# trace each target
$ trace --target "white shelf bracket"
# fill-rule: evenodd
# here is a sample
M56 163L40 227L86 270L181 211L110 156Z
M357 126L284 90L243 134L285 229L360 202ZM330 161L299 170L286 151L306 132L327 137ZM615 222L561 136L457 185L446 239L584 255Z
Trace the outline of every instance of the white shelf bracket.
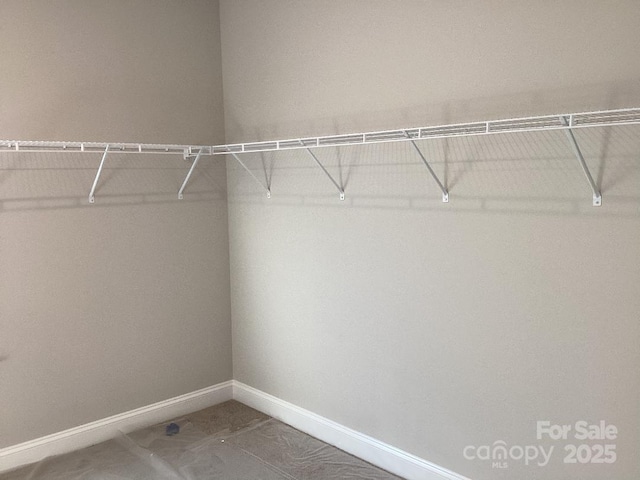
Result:
M103 169L104 164L108 154L109 149L109 145L107 144L104 151L98 170L91 188L88 199L90 204L95 204L95 198L94 194L101 174Z
M571 127L572 122L569 121L566 116L561 116L560 119L561 123L569 128L565 129L566 134L575 155L579 162L592 190L593 198L592 206L597 207L602 206L602 198L601 193L596 184L589 170Z
M304 146L305 149L329 179L334 185L338 191L340 196L340 200L345 200L345 192L343 188L339 185L322 164L311 150L310 148L306 146L302 140L298 140L299 143Z
M196 156L192 165L179 190L178 195L178 199L181 200L183 199L183 194L184 190L200 159L203 152L204 148L201 148Z
M235 159L253 178L262 188L266 190L268 200L269 199L271 198L270 186L267 184L266 188L262 183L253 173L240 159L235 153L231 152L229 152Z
M447 203L449 202L449 194L447 190L443 184L435 173L423 154L417 145L414 140L410 140L410 142L414 148L429 172L432 177L435 181L442 192L442 202ZM405 135L409 139L409 134L405 131Z

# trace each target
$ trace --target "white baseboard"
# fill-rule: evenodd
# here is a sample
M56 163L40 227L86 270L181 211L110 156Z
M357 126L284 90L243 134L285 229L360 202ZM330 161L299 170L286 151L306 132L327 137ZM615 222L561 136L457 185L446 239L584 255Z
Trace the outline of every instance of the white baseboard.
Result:
M232 381L227 381L216 385L140 408L43 437L6 448L0 450L0 472L14 469L18 467L39 461L49 456L61 454L87 447L108 440L117 436L119 432L127 433L174 418L232 399Z
M116 437L119 432L127 433L199 410L231 399L235 399L319 439L335 446L370 463L409 480L470 480L465 477L304 409L237 381L232 380L150 405L6 448L0 450L0 472L11 470L43 459L49 456L58 455L90 446Z
M297 406L249 386L234 380L233 385L233 398L245 404L286 423L293 427L345 451L370 463L409 480L469 480L469 479L437 465L415 456Z

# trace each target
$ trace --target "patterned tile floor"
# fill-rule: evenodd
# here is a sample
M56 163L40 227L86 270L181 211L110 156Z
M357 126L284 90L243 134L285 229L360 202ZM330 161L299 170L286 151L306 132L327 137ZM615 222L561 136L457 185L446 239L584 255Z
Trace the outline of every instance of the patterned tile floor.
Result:
M0 474L0 480L148 480L166 479L175 480L224 479L233 480L301 480L346 479L390 480L399 478L251 408L233 400L218 405L81 450L49 459L11 472ZM180 426L180 432L171 436L166 435L166 427L170 422Z

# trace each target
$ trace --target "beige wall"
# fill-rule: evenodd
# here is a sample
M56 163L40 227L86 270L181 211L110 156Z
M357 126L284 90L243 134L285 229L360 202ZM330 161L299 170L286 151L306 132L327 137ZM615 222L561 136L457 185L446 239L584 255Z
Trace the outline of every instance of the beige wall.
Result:
M443 205L431 180L408 145L324 150L317 154L348 191L344 204L317 166L300 153L248 157L257 175L269 174L274 197L269 201L239 166L207 160L180 203L174 198L188 166L181 158L110 156L93 207L85 203L100 155L3 154L0 166L0 448L230 379L233 346L233 374L237 379L473 478L634 479L639 475L640 418L639 342L640 290L638 128L578 134L605 198L602 209L591 208L589 190L562 134L433 142L421 146L451 190L451 204ZM640 97L640 65L635 61L640 13L634 1L612 2L222 1L220 50L217 2L79 1L1 2L0 55L4 65L0 87L0 125L3 138L199 143L216 143L230 141L366 130L500 117L633 106ZM562 443L557 443L552 463L544 469L511 465L505 472L462 458L463 446L494 443L535 444L536 420L571 423L581 419L616 423L618 461L612 466L562 465ZM233 311L233 345L231 338L229 281ZM227 185L229 189L229 239L227 235ZM221 66L224 73L224 117Z
M88 206L87 196L100 159L100 154L2 154L0 160L0 448L202 388L231 378L229 279L225 165L204 159L181 203L176 194L189 166L181 157L109 156L96 195L96 205ZM0 1L0 58L2 65L0 88L0 137L10 139L126 141L174 143L222 142L224 138L220 61L218 2L92 1Z
M317 154L348 192L342 203L334 187L304 152L245 156L257 175L271 179L272 198L268 201L253 179L232 162L228 166L234 378L474 479L636 479L640 474L637 451L640 440L639 399L640 235L640 130L636 127L578 133L589 164L603 190L604 206L592 208L590 190L562 133L422 143L422 149L451 189L451 204L441 204L439 192L408 145L320 150ZM634 106L640 96L640 63L636 62L640 17L637 1L606 2L272 1L224 1L221 8L226 133L228 142L428 125L436 123ZM536 420L570 423L605 420L618 426L617 461L614 465L563 465L565 442L536 441ZM490 445L499 439L513 445L556 446L550 465L544 467L511 465L504 471L462 457L465 445Z
M174 142L198 144L223 141L223 118L220 67L219 25L216 2L208 0L189 0L185 2L167 2L114 0L106 2L95 0L20 1L8 0L0 3L0 15L11 20L2 26L0 50L3 66L0 112L4 139L73 140L160 143Z

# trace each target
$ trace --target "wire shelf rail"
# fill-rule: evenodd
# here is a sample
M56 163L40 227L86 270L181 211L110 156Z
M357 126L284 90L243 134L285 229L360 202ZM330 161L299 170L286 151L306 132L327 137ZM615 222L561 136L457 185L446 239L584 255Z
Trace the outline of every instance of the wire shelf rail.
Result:
M107 154L131 153L140 154L170 154L196 158L195 165L201 156L231 155L239 162L238 154L285 151L303 149L310 153L335 186L335 181L313 154L311 149L327 147L341 147L396 142L411 142L431 175L442 190L443 202L448 202L449 196L448 191L435 174L417 146L416 141L526 132L565 131L593 192L593 206L601 206L601 196L585 163L575 137L572 132L579 129L628 125L640 125L640 107L589 112L560 114L474 122L357 133L218 145L191 145L102 142L0 140L0 152L27 152L102 153L103 157L89 196L90 203L94 202L94 192ZM184 189L193 171L193 165L177 196L182 200ZM345 195L341 187L337 185L342 201ZM270 199L271 191L267 185L267 194Z

